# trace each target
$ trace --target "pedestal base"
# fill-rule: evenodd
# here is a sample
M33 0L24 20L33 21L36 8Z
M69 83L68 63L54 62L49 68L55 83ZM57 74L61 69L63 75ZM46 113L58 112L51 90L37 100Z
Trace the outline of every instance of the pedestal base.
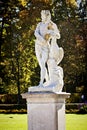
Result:
M21 95L23 96L21 97L26 98L27 102L27 106L28 122L28 130L65 130L65 99L69 97L70 94L69 93L65 93L61 92L61 93L43 92L33 92L31 93L26 93Z
M45 87L41 87L37 86L31 87L28 88L28 92L54 92L54 93L58 91L59 92L61 92L63 87L64 86L61 87L60 85L60 87L56 85L52 84L53 85L49 85Z

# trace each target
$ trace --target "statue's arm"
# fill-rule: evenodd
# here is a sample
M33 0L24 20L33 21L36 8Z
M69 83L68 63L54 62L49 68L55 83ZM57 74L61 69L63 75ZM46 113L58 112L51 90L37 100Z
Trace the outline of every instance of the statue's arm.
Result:
M55 32L58 40L59 38L60 40L61 35L60 37L60 32L56 25L55 26Z
M35 31L34 34L36 38L37 39L42 42L44 42L44 38L41 36L40 31L40 22L37 26Z
M56 24L54 22L53 25L53 32L52 32L54 36L58 39L60 39L61 35L60 37L60 33L59 29L58 29Z

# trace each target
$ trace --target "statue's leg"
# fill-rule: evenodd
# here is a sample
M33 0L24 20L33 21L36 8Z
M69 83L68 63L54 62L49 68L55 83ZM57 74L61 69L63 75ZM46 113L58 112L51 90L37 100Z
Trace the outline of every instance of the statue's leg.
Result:
M46 78L46 81L48 76L47 71L46 64L48 57L48 52L47 48L45 49L40 46L37 44L36 44L35 48L36 56L40 66L41 71L40 72L40 85L38 86L43 86L44 79Z
M40 64L41 71L40 72L40 86L43 86L43 83L45 78L46 70L45 66L44 61L41 61Z
M49 79L48 70L46 66L46 72L45 77L46 83Z
M49 77L50 83L54 76L53 73L53 68L55 67L54 64L54 60L53 59L49 59L47 63L48 65Z
M47 49L42 51L42 56L40 61L41 73L41 77L40 84L43 84L44 80L44 79L48 80L48 74L46 66L47 61L48 57L48 53Z

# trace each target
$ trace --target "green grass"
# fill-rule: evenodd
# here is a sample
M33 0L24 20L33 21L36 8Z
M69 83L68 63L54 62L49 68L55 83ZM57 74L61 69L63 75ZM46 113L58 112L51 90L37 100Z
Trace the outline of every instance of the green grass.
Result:
M25 114L0 114L0 130L27 130L27 115Z
M87 114L81 114L83 115L77 114L66 114L66 130L87 130Z
M27 114L0 114L0 130L27 130ZM66 130L87 130L87 114L80 115L78 114L66 114Z

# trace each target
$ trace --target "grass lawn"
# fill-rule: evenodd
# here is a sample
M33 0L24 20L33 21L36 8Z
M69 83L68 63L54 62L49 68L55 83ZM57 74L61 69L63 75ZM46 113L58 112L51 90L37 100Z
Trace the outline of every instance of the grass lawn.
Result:
M0 130L27 130L27 115L25 114L0 114Z
M87 130L87 114L66 114L66 130Z
M25 114L0 114L0 130L27 130L27 115ZM66 114L66 130L87 130L87 114L82 115L76 114Z

